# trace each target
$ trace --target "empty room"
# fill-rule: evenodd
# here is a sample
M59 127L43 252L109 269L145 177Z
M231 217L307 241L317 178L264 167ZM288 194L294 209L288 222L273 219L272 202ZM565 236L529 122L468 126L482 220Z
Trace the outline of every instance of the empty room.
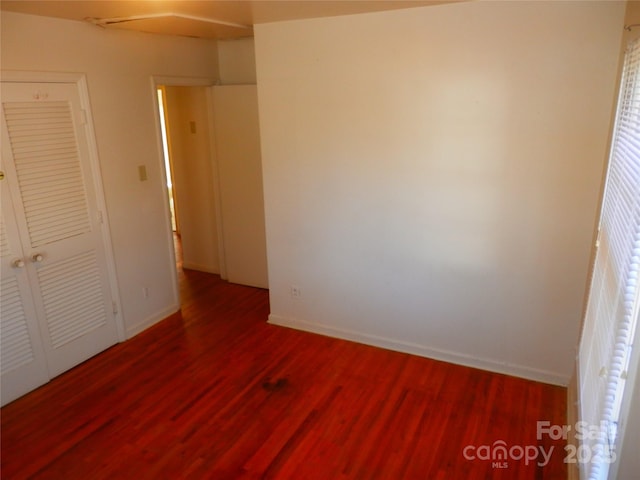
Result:
M58 1L4 0L0 3L2 136L1 192L1 477L8 479L244 479L636 479L640 468L636 447L640 439L640 349L634 349L640 305L640 5L632 1L315 1Z

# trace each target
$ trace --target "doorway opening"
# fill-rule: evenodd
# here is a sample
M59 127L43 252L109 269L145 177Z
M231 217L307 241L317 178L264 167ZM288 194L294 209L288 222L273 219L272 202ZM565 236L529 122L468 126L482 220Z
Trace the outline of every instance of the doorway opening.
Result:
M176 289L176 301L180 303L180 280L192 270L219 275L223 280L261 288L267 288L265 227L256 86L211 86L198 79L186 80L182 78L163 77L154 79L153 93L156 102L159 160L166 173L166 178L159 178L166 193L165 210L167 217L167 233L174 249L170 252Z
M219 231L216 210L216 180L212 157L210 115L208 85L177 85L159 82L155 86L163 161L166 178L162 178L166 192L173 241L177 279L181 277L183 269L215 274L220 274Z

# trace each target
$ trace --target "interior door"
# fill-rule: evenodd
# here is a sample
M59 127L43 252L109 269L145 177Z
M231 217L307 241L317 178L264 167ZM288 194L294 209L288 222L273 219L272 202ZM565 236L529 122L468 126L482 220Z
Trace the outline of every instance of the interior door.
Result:
M84 131L85 115L81 108L76 84L51 83L44 84L22 83L2 83L2 152L6 186L10 192L25 273L29 280L34 312L50 376L56 376L117 342L117 331L102 237L102 216L98 210L87 141Z
M257 95L256 85L213 86L214 119L220 193L222 233L227 279L231 282L268 289L264 206Z
M38 329L31 290L27 275L23 252L21 247L10 196L4 176L4 164L0 161L0 207L0 310L1 314L0 329L0 358L2 404L20 396L48 381L49 375Z

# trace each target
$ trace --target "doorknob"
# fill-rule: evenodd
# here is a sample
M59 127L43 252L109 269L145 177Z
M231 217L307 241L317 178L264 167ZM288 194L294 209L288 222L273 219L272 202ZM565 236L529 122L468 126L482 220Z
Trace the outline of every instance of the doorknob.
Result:
M11 263L11 266L14 268L23 268L25 264L24 265L24 260L20 258L16 258L18 259L14 259Z
M43 256L43 255L39 253L36 253L31 256L31 260L35 263L38 263L42 261L44 257Z

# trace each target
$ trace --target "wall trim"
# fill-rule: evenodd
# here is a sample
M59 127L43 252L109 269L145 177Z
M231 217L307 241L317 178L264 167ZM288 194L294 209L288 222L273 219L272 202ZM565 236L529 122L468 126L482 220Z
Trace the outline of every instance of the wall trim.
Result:
M569 378L550 371L535 369L513 364L504 363L431 347L419 344L355 331L278 315L269 314L268 323L275 325L291 328L382 348L447 362L455 364L522 378L539 382L566 387L569 382Z
M180 310L180 305L176 303L148 317L144 320L126 329L126 339L128 340L141 333L145 330L174 314Z
M215 267L189 262L184 262L183 260L183 268L188 269L219 275L221 273Z
M216 78L206 77L190 77L174 76L152 75L152 81L154 85L154 89L161 85L172 86L199 86L206 87L216 85L220 80Z
M29 71L3 70L0 73L0 78L2 82L46 83L77 83L85 78L85 74L80 72L63 72L41 71Z

